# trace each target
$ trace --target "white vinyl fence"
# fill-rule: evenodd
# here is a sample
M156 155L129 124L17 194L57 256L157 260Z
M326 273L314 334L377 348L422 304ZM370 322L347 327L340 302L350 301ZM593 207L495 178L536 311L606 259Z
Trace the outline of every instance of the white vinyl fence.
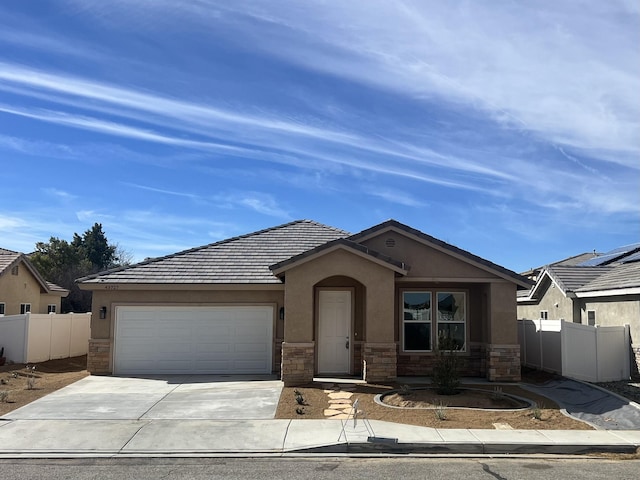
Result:
M16 315L0 317L0 347L5 347L4 355L8 362L21 363L26 364L71 357L87 354L90 331L90 313L82 314L36 314L28 313L23 315Z
M628 325L603 327L583 325L561 320L537 320L519 319L518 324L518 337L521 350L521 363L526 366L557 373L567 377L590 382L616 381L630 378L630 333Z

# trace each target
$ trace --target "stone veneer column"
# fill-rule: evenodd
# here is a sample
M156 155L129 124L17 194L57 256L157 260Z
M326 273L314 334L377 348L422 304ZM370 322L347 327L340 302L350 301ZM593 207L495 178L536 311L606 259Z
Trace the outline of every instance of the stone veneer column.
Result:
M111 353L111 339L90 339L88 347L87 364L87 369L90 374L110 374L112 373L110 365Z
M281 379L286 386L300 385L313 381L314 373L315 346L313 342L305 343L298 343L282 342Z
M397 355L395 343L365 343L363 347L362 358L363 356L363 378L367 383L371 383L393 381L397 378Z
M521 380L520 345L488 345L487 352L487 377L489 381L500 382L517 382Z

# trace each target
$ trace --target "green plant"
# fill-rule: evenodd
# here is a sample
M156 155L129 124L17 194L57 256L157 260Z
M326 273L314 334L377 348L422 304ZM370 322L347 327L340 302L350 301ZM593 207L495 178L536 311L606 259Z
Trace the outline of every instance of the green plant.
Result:
M541 401L540 403L536 403L534 407L532 409L533 418L536 420L542 420L542 414L544 409L544 405Z
M438 420L443 421L447 420L447 404L443 402L439 401L434 410L435 415Z
M453 395L457 393L460 385L460 378L459 369L462 360L458 354L460 348L456 341L441 333L438 339L438 344L436 360L434 367L432 380L438 394L445 395Z
M502 387L498 386L496 386L495 388L494 386L492 397L497 400L503 397L502 393L503 395Z
M402 396L408 396L412 394L413 392L412 388L408 385L405 384L400 387L398 391L398 394Z

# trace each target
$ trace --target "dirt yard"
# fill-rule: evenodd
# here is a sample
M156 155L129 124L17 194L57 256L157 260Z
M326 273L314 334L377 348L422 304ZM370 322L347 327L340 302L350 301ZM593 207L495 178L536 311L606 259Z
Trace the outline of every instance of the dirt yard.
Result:
M88 375L86 368L86 355L67 359L53 360L27 366L20 364L16 364L0 366L0 416L21 407L39 398L74 382ZM35 369L30 368L35 365Z
M507 411L492 411L472 409L460 409L451 407L456 403L455 397L440 397L437 402L447 405L444 409L446 419L441 419L443 415L434 409L403 409L391 408L377 404L374 400L376 395L401 388L400 384L382 385L371 385L357 384L353 393L352 400L358 399L361 411L371 420L378 420L436 428L452 428L495 429L497 423L502 428L525 429L592 430L589 425L566 416L561 413L557 405L551 400L523 389L516 385L501 385L502 392L533 400L539 406L539 410ZM320 419L325 418L324 411L329 408L329 398L324 386L318 382L297 387L284 387L275 418ZM530 383L542 383L553 378L552 374L533 371L524 371L523 381ZM480 384L472 387L493 390L496 386ZM296 390L302 394L304 405L300 405L296 399Z

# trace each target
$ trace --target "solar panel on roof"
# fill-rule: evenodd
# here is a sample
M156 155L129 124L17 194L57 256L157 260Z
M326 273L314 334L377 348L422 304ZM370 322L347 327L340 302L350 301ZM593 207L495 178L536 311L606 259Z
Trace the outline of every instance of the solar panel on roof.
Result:
M622 258L622 263L629 263L637 261L640 261L640 252L637 252L623 259Z
M635 244L630 244L625 246L619 247L610 251L607 252L603 255L607 255L614 254L621 255L627 252L640 248L640 243L633 243Z
M598 266L603 264L614 259L620 255L620 253L606 253L608 254L601 255L590 259L577 265L579 266Z

